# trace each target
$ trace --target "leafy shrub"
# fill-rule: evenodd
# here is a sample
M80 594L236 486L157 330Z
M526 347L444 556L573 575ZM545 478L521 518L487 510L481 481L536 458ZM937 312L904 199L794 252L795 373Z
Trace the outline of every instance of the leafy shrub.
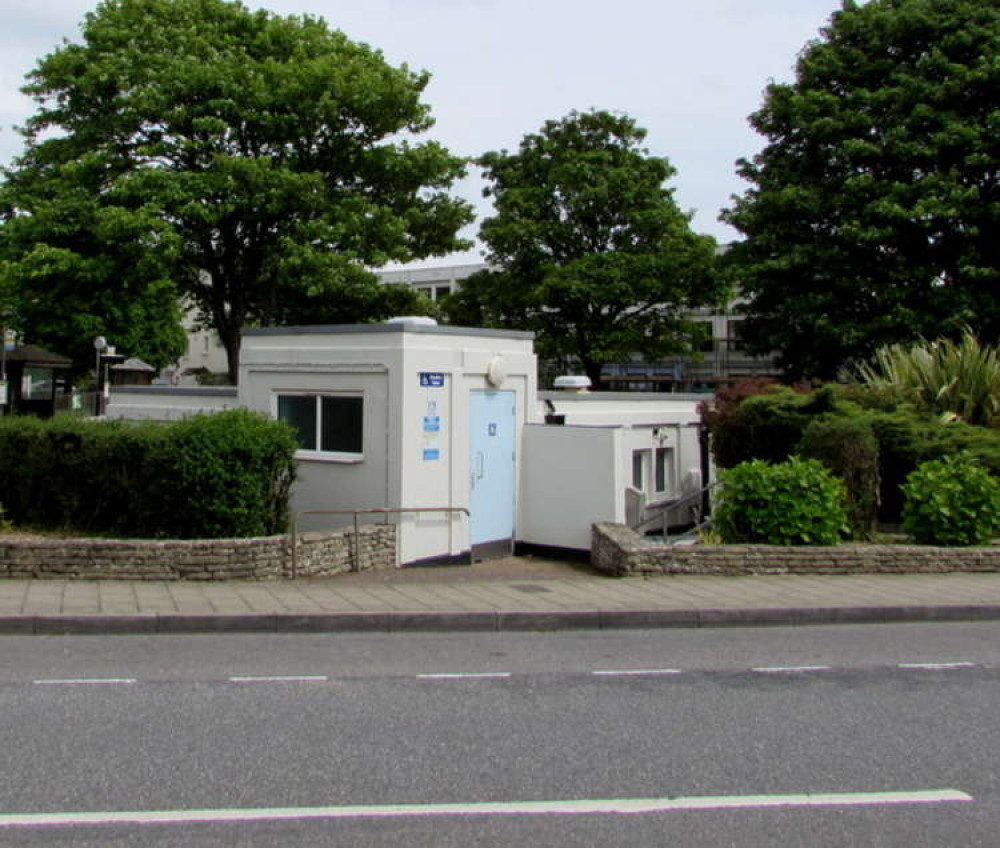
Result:
M988 543L1000 527L1000 482L993 477L969 455L961 454L923 463L909 475L903 489L905 497L903 520L905 530L919 543L952 546L984 545Z
M894 523L901 520L903 505L902 487L908 475L924 462L962 453L970 455L978 464L1000 477L1000 431L969 425L959 421L947 422L903 408L890 412L863 412L862 417L869 423L879 443L881 487L881 505L879 515L881 520Z
M883 347L876 351L873 363L859 366L858 375L861 381L873 394L911 404L920 411L983 426L992 426L1000 415L1000 351L995 347L981 344L971 329L965 328L960 341L941 339L909 345L896 344Z
M97 421L63 418L44 421L27 417L0 418L0 477L5 483L4 502L11 519L19 524L139 537L201 538L269 535L283 531L287 523L287 505L294 472L293 457L296 445L289 427L245 410L232 410L173 423Z
M819 423L835 428L851 428L851 424L833 424L828 422L857 421L859 429L870 428L878 444L878 475L880 480L878 520L891 523L900 522L903 508L902 483L921 462L965 451L1000 477L1000 430L967 424L959 420L946 420L896 400L889 404L885 396L870 392L857 385L828 385L808 395L786 387L770 388L760 385L747 388L766 393L747 396L740 393L702 412L712 438L712 451L719 468L729 468L747 460L760 459L774 463L783 461L797 451L815 455L836 472L848 477L846 467L840 467L830 454L802 443L808 428ZM865 523L852 506L851 524L857 534ZM847 483L852 502L858 504L856 484Z
M847 532L846 495L844 484L817 460L794 457L783 463L771 464L756 459L720 473L721 491L714 510L714 525L726 543L755 543L781 545L834 545Z
M724 413L710 412L706 417L711 436L713 454L718 465L723 468L730 468L743 462L759 459L774 463L786 460L794 450L811 420L833 410L836 397L833 389L825 387L811 393L805 393L801 390L782 386L763 394L744 398L735 408L725 407Z
M828 416L814 421L808 425L798 446L798 455L818 460L845 483L847 498L847 514L852 536L857 539L871 539L875 532L880 501L879 445L869 421L862 418Z

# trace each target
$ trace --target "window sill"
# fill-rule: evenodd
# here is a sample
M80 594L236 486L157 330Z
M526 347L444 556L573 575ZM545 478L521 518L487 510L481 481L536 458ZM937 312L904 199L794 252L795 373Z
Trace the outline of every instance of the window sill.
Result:
M364 462L364 454L347 454L325 453L310 451L300 451L295 452L294 458L298 461L303 462L313 462L343 464L360 464Z

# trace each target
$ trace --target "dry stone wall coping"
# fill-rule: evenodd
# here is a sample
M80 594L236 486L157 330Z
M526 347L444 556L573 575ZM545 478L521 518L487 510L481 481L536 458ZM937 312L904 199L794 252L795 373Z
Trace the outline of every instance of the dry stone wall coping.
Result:
M953 548L910 545L886 545L848 544L832 547L789 547L758 545L710 545L672 546L647 540L622 524L593 524L591 562L596 569L612 575L650 574L717 575L794 574L817 575L846 574L1000 572L1000 547Z
M0 577L10 578L132 580L267 580L293 576L292 539L287 535L256 538L180 540L131 540L76 538L0 538ZM360 526L356 538L353 528L300 534L294 565L294 576L306 577L329 576L354 570L355 564L362 570L395 568L396 562L396 527L390 524Z

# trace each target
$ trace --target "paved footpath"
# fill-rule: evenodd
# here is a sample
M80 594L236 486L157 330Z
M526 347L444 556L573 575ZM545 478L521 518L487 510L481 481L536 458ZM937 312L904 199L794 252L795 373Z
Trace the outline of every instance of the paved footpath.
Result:
M1000 574L715 577L711 576L664 576L612 578L597 574L584 565L528 557L511 558L468 566L413 568L343 575L334 578L265 582L169 582L55 580L0 580L0 633L301 632L455 630L473 631L618 628L1000 619Z

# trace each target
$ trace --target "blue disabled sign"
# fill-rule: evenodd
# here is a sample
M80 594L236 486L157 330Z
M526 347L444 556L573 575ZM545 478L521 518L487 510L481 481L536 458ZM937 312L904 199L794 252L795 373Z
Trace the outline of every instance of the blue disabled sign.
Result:
M420 387L427 387L440 388L444 386L445 380L445 373L421 372L419 374Z

